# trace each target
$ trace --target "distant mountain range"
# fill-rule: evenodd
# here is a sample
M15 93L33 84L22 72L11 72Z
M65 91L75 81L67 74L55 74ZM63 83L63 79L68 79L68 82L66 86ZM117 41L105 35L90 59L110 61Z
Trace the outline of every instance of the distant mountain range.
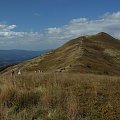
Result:
M102 32L95 35L87 36L82 36L78 38L71 40L62 46L50 52L39 57L37 57L28 61L26 61L13 67L8 69L8 70L12 69L17 70L17 69L21 69L24 71L30 71L41 70L44 72L69 72L88 73L99 74L116 75L120 75L120 40L114 38L108 34L103 32Z
M39 56L49 51L49 50L38 51L34 51L22 50L0 50L0 67L1 67L13 64L19 63L26 60L31 59L35 57Z

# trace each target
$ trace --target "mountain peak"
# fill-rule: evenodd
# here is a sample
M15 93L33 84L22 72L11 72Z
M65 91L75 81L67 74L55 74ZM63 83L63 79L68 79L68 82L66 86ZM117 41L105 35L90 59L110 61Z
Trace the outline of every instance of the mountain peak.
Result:
M100 32L96 35L110 35L105 32Z
M113 37L107 33L103 32L99 32L99 33L95 35L101 37L106 37L114 39L113 38Z
M110 45L115 46L113 44L117 45L118 47L118 45L120 42L120 41L108 34L104 32L99 32L101 33L98 33L94 35L89 36L86 38L92 41L96 41L103 42L108 44L112 44Z

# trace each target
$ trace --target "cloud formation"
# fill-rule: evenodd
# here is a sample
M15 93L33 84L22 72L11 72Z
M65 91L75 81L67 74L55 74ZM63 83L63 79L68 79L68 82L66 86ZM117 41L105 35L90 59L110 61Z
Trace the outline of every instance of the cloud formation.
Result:
M11 25L1 24L0 22L0 48L8 47L9 48L18 48L16 47L23 49L47 49L56 47L68 40L78 37L82 35L88 35L95 34L99 32L106 32L114 36L115 37L120 39L120 12L112 13L113 14L107 13L103 15L103 16L99 18L94 20L86 18L82 18L74 19L69 22L65 25L61 27L57 27L49 28L43 33L35 32L17 32L13 30L18 26L16 25Z
M37 38L41 36L41 34L37 32L18 32L12 31L18 26L14 25L10 25L0 24L0 40L3 39L19 38L25 38L23 37L27 38L28 37L30 41L33 41L29 38L34 38L34 37ZM37 39L33 39L35 40Z
M16 25L11 25L1 24L0 22L0 49L34 49L34 45L38 43L39 45L39 43L42 39L43 38L43 34L42 33L34 32L17 32L13 30L18 26Z
M82 35L88 35L95 34L99 32L106 32L114 36L115 37L120 38L120 12L116 12L118 13L114 13L112 14L108 13L99 18L95 20L92 20L85 18L74 19L69 22L68 24L63 26L64 27L56 28L57 27L53 28L48 28L48 34L50 37L62 40L63 39L70 39L81 36Z

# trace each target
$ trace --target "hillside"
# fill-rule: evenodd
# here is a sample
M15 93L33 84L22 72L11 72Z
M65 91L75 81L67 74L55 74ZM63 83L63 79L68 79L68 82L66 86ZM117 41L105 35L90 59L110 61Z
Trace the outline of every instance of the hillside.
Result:
M101 33L91 36L83 36L72 40L57 49L39 57L24 62L14 66L10 67L5 70L5 74L0 74L0 120L119 120L120 116L120 76L114 76L116 75L120 75L120 45L120 41L105 33ZM12 76L8 73L14 68L15 74L18 69L22 69L22 74L18 75L16 74ZM43 71L42 73L34 72L34 71L39 69ZM108 74L106 75L95 75L97 74Z
M21 69L24 71L32 71L39 70L39 69L44 72L54 71L59 72L73 72L86 73L103 74L116 75L120 75L120 41L107 34L107 33L102 32L95 35L89 36L82 36L78 38L72 40L68 42L62 46L40 57L35 58L31 60L24 62L13 67L13 69Z

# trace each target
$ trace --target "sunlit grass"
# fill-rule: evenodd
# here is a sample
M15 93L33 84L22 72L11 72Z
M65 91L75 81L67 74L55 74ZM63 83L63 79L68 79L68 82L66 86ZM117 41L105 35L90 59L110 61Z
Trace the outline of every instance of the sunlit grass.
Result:
M120 117L120 77L114 77L101 75L84 74L62 73L27 73L27 76L24 72L24 74L19 76L14 76L12 77L8 75L0 77L0 118L2 120L36 120L34 119L41 120L118 120Z

